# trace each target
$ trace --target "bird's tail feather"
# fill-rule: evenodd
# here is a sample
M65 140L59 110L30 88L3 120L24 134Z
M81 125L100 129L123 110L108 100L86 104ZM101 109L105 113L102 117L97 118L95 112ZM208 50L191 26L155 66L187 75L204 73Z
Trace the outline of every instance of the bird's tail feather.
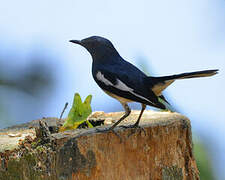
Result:
M160 96L162 91L176 80L179 79L185 79L192 78L205 77L212 76L218 73L218 69L214 69L216 70L208 70L192 72L183 73L174 75L158 77L147 77L145 80L146 85L156 94L154 95Z
M203 77L207 77L212 76L218 73L218 69L214 69L216 70L206 70L202 71L190 72L184 73L173 75L160 77L156 77L156 79L160 81L160 80L163 81L172 80L181 79L194 78Z

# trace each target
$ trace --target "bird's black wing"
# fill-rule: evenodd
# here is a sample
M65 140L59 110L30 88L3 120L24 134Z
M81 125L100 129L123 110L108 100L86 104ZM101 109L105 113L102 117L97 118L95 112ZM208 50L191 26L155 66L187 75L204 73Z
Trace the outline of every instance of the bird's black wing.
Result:
M160 102L159 101L157 96L149 89L144 85L143 80L144 74L136 72L136 73L132 72L131 73L132 69L126 67L126 71L122 66L113 66L109 69L102 66L96 68L92 71L93 75L94 78L97 83L103 90L113 94L120 97L133 101L142 103L148 105L149 105L162 109L166 109L166 107Z

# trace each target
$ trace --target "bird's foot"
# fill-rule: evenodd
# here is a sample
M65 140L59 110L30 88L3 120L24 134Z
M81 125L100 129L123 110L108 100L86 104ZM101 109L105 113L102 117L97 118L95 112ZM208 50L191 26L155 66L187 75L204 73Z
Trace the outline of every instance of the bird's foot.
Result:
M128 136L128 138L134 134L135 134L138 129L139 133L141 133L143 131L146 137L146 132L144 128L139 126L139 125L135 123L136 124L126 126L122 125L123 126L119 126L126 129L129 128L131 128L131 132Z
M120 140L121 143L122 141L122 139L118 133L114 131L115 130L111 128L103 129L96 128L96 131L99 132L110 132L110 131L116 135Z
M109 127L108 129L106 128L102 129L104 128L99 129L101 128L96 128L96 131L99 132L107 132L111 131Z

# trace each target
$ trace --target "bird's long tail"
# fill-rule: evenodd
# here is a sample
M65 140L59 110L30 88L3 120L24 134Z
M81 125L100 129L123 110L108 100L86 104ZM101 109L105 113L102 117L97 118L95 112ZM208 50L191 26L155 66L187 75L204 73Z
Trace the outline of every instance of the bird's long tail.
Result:
M176 80L179 79L197 78L200 77L207 77L212 76L218 73L218 69L213 69L215 70L208 70L192 72L183 73L174 75L158 77L147 77L146 82L153 92L158 96L160 96L162 91Z
M218 73L218 69L214 69L216 70L208 70L200 71L190 72L184 73L173 75L160 77L156 77L158 81L159 80L165 81L168 80L184 79L191 78L206 77L212 76Z

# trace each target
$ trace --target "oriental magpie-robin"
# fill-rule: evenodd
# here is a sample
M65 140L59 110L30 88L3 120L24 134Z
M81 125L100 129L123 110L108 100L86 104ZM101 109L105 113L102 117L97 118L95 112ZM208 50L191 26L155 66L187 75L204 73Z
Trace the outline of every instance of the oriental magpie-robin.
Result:
M92 74L94 79L101 89L110 96L117 99L121 103L125 110L125 114L112 126L111 126L109 130L113 130L119 123L129 115L131 111L127 103L130 102L138 102L142 104L142 108L139 116L136 122L132 127L138 127L141 117L147 105L149 105L161 109L166 109L165 105L159 101L159 97L160 98L167 102L163 96L161 92L177 79L182 79L202 77L206 77L214 75L219 71L217 69L192 72L185 73L167 76L157 77L152 77L146 75L136 67L123 59L114 47L112 43L108 39L101 37L97 36L93 36L82 40L70 40L70 42L78 44L84 47L91 55L93 60L92 63Z

